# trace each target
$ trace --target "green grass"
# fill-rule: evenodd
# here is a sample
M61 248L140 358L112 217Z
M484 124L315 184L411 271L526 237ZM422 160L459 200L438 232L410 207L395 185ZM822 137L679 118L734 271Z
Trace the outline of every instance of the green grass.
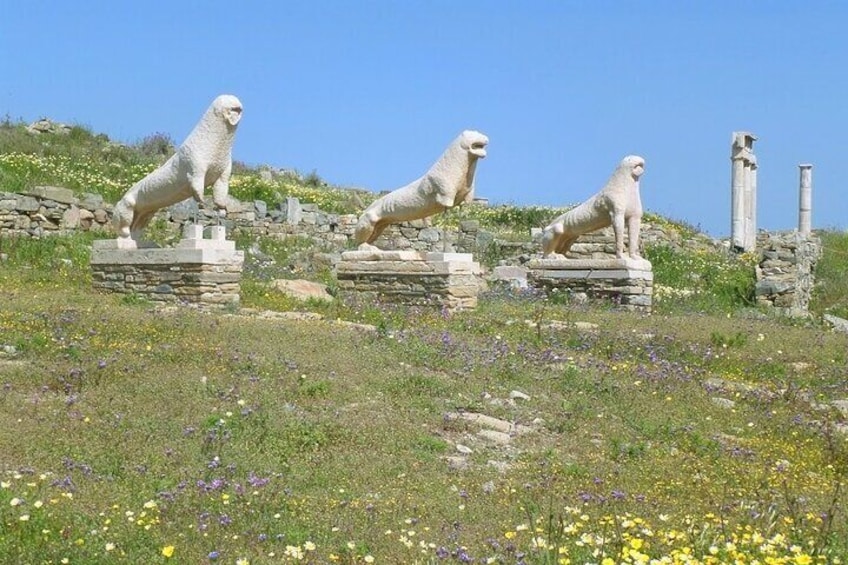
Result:
M840 427L845 419L829 402L848 399L848 338L808 322L752 314L753 258L659 246L645 250L656 275L652 317L531 296L487 293L476 310L452 315L365 302L302 303L268 288L276 278L306 277L334 285L330 270L311 267L316 249L304 239L239 238L237 247L249 251L242 286L242 305L257 310L320 312L325 320L299 321L259 317L232 309L208 312L185 308L163 308L138 297L93 294L88 267L92 234L41 239L0 239L0 556L14 563L463 563L645 563L841 563L848 552L845 482L848 477L848 446ZM8 120L0 125L0 185L7 191L54 183L116 199L129 184L168 154L172 142L159 134L125 147L76 125L68 136L32 136ZM349 192L325 186L316 175L263 180L256 169L240 165L231 190L238 199L275 202L292 195L331 211L354 211ZM844 234L826 232L812 311L846 316L848 238ZM476 218L484 228L519 237L561 212L557 209L467 206L436 219L445 226ZM503 446L480 438L481 425L452 415L471 411L503 419L524 429ZM670 221L668 227L690 235L691 228ZM336 321L371 324L367 332ZM530 399L511 399L518 390Z
M848 445L834 426L843 420L827 403L848 397L848 338L817 326L740 315L720 304L710 311L702 302L645 316L551 303L539 297L485 295L476 311L451 315L337 301L328 305L305 305L260 292L264 280L282 273L248 268L246 305L259 308L320 310L329 321L293 321L188 309L163 309L144 301L92 293L86 272L86 237L2 241L7 257L0 270L0 555L15 563L201 563L295 563L365 563L460 563L466 556L501 563L640 562L642 555L672 563L727 563L738 559L796 563L837 563L848 551L844 484L848 473ZM481 425L445 416L460 411L478 412L529 427L502 447L479 438ZM260 240L260 248L283 264L304 249ZM368 333L335 323L336 319L371 323L379 329ZM457 444L471 447L459 469ZM531 399L509 401L512 391L522 391ZM596 329L578 329L576 321L594 323Z
M811 311L819 315L828 313L848 320L848 232L826 231L820 233L823 245L823 254L816 267L817 282L810 306Z
M705 249L693 250L682 248L674 248L669 245L655 245L645 248L645 258L651 261L654 274L654 299L657 309L661 312L731 312L754 304L755 268L755 258L751 253L739 256L716 250Z

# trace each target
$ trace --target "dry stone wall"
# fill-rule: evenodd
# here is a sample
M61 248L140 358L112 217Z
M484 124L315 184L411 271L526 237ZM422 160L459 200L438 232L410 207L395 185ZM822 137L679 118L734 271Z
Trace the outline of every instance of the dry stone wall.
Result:
M90 230L109 229L112 206L104 202L99 195L85 194L78 198L70 189L58 187L45 186L36 188L25 194L12 193L0 191L0 236L37 237L54 234L69 234L79 230Z
M24 194L0 192L0 236L37 237L53 234L67 234L75 231L101 230L112 231L111 218L113 206L97 195L87 193L78 198L70 189L58 187L38 187ZM304 236L342 250L350 246L358 217L353 214L334 214L323 211L313 204L302 204L295 198L289 198L278 204L270 205L263 201L231 202L227 208L227 215L223 222L229 234L284 237L290 235ZM476 220L461 221L458 229L448 230L436 227L424 219L389 226L375 244L385 250L408 250L426 252L450 252L473 253L479 256L487 252L509 264L524 263L541 250L539 242L513 242L500 240L492 233L482 229ZM200 206L192 200L187 200L159 212L155 220L170 233L179 234L186 223L198 223L205 226L217 224L220 220L211 204ZM614 256L614 239L611 227L585 236L573 246L569 257L584 259L601 258L606 259ZM642 229L642 242L669 241L675 237L658 226L645 222Z
M761 233L756 244L760 254L760 260L756 270L757 283L755 289L756 300L759 305L774 307L791 316L806 315L814 284L814 272L816 264L821 255L821 242L818 237L801 235L796 231L786 233Z
M167 264L151 262L135 264L125 262L109 264L92 264L92 282L95 289L124 294L132 294L143 296L149 300L170 302L177 301L196 303L226 304L239 302L241 265L226 265L195 263L177 263Z
M53 234L68 234L78 231L100 230L111 233L112 206L96 194L76 195L67 188L43 186L21 194L0 191L0 237L40 237ZM259 236L304 236L339 250L349 249L357 219L357 215L328 213L311 204L302 204L295 198L289 198L278 204L270 205L262 201L232 203L223 222L230 234L244 233ZM773 306L792 314L806 312L814 281L814 266L821 252L820 242L816 237L806 238L794 233L784 234L761 233L757 244L762 256L757 272L757 300L759 304ZM513 242L500 240L493 234L482 229L477 221L463 221L457 230L446 230L432 226L426 219L389 226L376 243L380 248L394 250L474 253L476 260L484 262L488 254L504 265L525 264L540 252L539 239L530 242ZM158 212L156 221L177 235L185 223L195 222L205 225L215 225L220 221L211 204L200 206L193 201L185 201ZM607 259L614 256L614 237L610 228L584 235L567 256L577 259ZM675 246L683 244L679 235L646 221L641 232L643 246L661 242Z

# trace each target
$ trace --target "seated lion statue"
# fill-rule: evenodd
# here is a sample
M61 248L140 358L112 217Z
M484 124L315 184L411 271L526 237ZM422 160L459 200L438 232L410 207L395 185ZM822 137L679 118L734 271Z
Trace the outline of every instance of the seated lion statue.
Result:
M242 116L242 103L233 95L221 95L214 100L194 129L172 157L161 166L134 184L114 207L113 222L120 238L139 239L143 230L158 210L192 197L199 202L203 201L205 187L212 185L213 199L215 206L220 209L226 207L232 166L231 152L237 126Z
M622 160L604 187L596 194L586 201L556 218L543 231L543 252L545 256L556 254L564 256L580 235L612 225L615 238L616 258L623 258L625 223L628 230L628 250L630 258L639 259L639 239L641 220L643 211L640 198L639 183L645 167L645 159L639 156L629 155Z
M486 156L487 137L477 131L467 130L461 133L449 146L436 163L420 178L375 200L360 216L355 231L355 242L370 246L379 237L389 224L425 218L447 209L473 200L475 175L477 160Z

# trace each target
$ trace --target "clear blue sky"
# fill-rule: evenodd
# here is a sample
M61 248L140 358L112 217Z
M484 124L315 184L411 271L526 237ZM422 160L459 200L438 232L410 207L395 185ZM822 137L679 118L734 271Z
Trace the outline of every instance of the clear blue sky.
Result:
M397 188L423 174L461 129L478 129L490 137L489 155L477 169L477 195L495 203L575 205L598 191L623 155L634 153L647 158L641 198L646 209L695 225L717 237L730 232L730 143L733 130L748 130L760 137L754 148L759 161L759 228L791 229L797 226L799 162L813 163L813 228L848 228L848 195L838 173L846 165L848 103L848 2L764 1L593 1L417 0L207 1L60 1L0 0L0 115L32 121L41 117L88 126L127 143L163 131L181 143L215 96L226 92L240 97L246 110L235 141L234 157L245 162L316 172L331 183L380 190Z

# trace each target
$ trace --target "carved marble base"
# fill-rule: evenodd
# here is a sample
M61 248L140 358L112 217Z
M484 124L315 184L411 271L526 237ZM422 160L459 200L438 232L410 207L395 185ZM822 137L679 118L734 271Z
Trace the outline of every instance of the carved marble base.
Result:
M528 281L531 286L550 292L555 289L577 296L583 296L593 299L610 299L614 305L623 309L650 313L652 306L652 296L653 276L651 263L644 259L585 259L544 258L531 260L528 264Z
M110 292L139 295L152 300L163 301L182 301L196 303L235 303L239 302L240 282L244 259L244 252L235 250L235 243L225 239L225 229L222 225L209 227L211 238L203 239L203 226L192 224L186 226L183 237L174 248L160 248L150 247L130 239L96 240L93 245L90 263L94 288Z
M422 253L411 251L356 250L343 253L337 268L338 285L342 295L354 295L386 302L413 305L444 307L450 310L468 309L476 307L479 288L477 277L481 270L470 253Z

